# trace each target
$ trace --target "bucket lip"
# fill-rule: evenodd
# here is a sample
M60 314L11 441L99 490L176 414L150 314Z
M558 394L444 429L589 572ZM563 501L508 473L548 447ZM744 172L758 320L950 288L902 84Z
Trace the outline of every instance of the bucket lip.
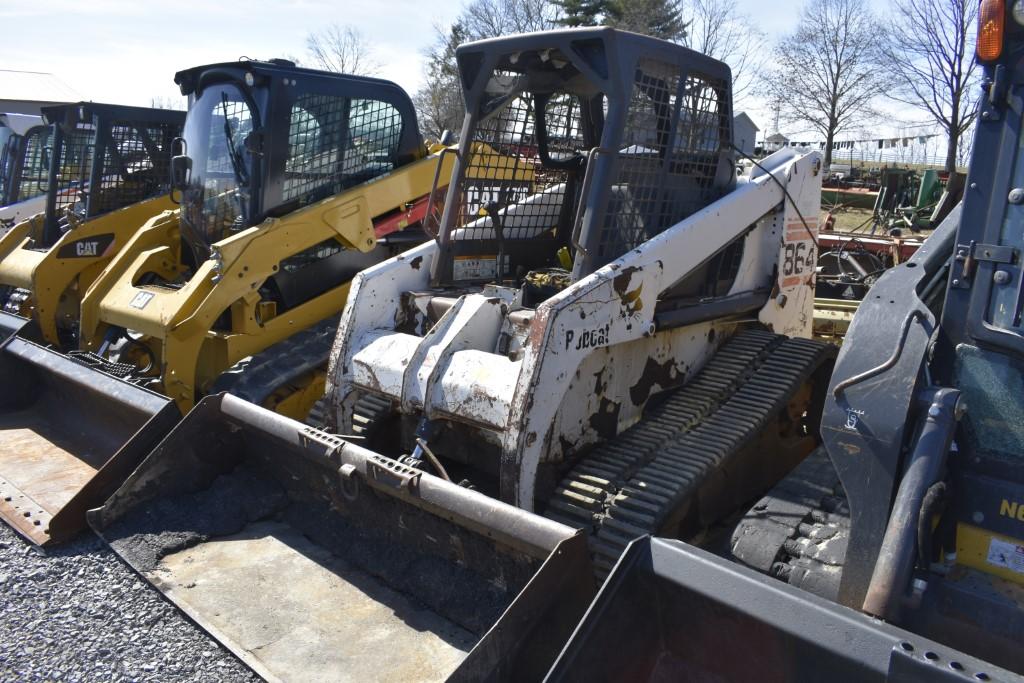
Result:
M32 320L10 313L4 311L0 311L0 348L22 331Z
M49 545L51 540L49 528L53 515L48 512L31 497L5 478L0 475L0 490L4 491L6 495L0 499L0 517L20 535L35 545L44 546ZM28 510L22 508L33 508Z
M666 582L736 613L752 622L765 624L812 649L820 666L840 662L858 667L864 676L885 680L892 669L927 671L920 666L944 668L950 661L959 661L970 671L987 673L991 680L1019 680L1017 675L963 652L808 592L675 539L648 536L633 540L618 561L563 648L550 671L548 680L558 680L585 656L591 636L607 622L613 601L617 600L622 587L638 574ZM924 653L938 653L938 658L926 657Z
M130 381L119 378L83 364L65 354L14 334L5 340L0 340L0 352L16 357L36 367L43 372L58 376L63 380L90 387L92 393L109 395L122 402L129 403L137 409L150 414L155 414L174 401L168 397ZM0 327L0 334L6 328ZM5 322L0 318L0 326Z

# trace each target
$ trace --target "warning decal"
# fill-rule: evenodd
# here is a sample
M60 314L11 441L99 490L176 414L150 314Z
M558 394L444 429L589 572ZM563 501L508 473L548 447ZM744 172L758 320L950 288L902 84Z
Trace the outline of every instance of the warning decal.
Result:
M1015 572L1024 574L1024 546L1019 545L1001 540L996 538L992 538L989 547L987 561L993 565L1009 569Z

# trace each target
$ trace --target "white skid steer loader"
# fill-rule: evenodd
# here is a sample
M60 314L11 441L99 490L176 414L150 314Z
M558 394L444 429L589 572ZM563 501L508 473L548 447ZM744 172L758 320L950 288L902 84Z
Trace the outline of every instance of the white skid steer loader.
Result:
M583 613L596 582L633 538L649 533L694 540L765 491L816 446L815 428L832 357L830 347L810 341L821 164L819 154L784 150L764 160L747 179L734 177L730 69L718 61L663 41L601 27L530 34L469 43L457 51L467 113L435 240L362 272L354 280L333 349L323 432L226 395L204 399L89 521L117 552L264 676L301 679L532 680L542 676Z

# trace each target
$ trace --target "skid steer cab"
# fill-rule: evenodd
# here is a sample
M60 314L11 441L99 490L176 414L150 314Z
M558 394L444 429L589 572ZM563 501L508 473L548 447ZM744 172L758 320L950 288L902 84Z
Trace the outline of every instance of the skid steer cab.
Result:
M23 151L21 187L44 187L42 210L30 219L20 222L0 238L0 302L5 312L34 320L42 342L69 350L77 349L81 296L113 256L148 219L174 207L169 198L169 172L172 141L181 135L186 113L179 111L82 102L42 109L48 127L30 133Z
M674 44L604 28L554 31L470 43L456 51L467 112L458 148L443 155L454 164L445 199L435 239L365 270L355 277L331 353L328 415L338 434L328 434L229 394L205 397L89 521L114 550L264 676L299 679L536 680L543 677L618 551L646 529L690 537L768 487L815 445L819 379L831 360L830 348L810 341L814 237L820 190L820 156L786 151L767 159L749 179L736 180L731 145L731 79L727 66ZM282 608L269 615L252 597L269 595Z
M43 167L40 140L49 134L41 116L15 113L0 113L0 235L25 217L33 215L43 210L45 203L46 179Z

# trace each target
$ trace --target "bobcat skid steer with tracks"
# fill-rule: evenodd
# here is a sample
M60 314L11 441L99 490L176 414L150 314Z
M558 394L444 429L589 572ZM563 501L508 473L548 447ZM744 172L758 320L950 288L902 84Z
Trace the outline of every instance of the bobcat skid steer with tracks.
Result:
M421 230L402 231L425 215L432 183L446 182L453 158L430 152L421 139L410 98L398 86L386 81L297 68L292 63L250 61L203 66L177 73L176 80L191 100L183 134L171 163L173 194L182 208L156 215L136 230L89 286L81 300L80 349L64 355L17 335L0 350L0 384L12 388L0 397L0 515L36 543L56 542L85 525L84 510L101 502L200 396L223 388L300 418L320 395L334 329L352 277L364 267L381 261L424 237ZM6 318L15 328L20 318Z
M123 558L263 676L301 680L535 679L541 676L594 591L595 573L614 561L618 541L655 529L690 538L769 487L814 447L819 376L829 370L830 348L810 340L821 157L788 150L769 158L750 178L736 181L731 146L731 76L725 64L663 41L601 27L530 34L469 43L457 51L467 113L437 239L363 271L355 278L332 351L328 413L338 437L226 394L203 400L101 508L90 512L90 524ZM526 168L532 179L507 175Z
M37 115L10 113L0 113L0 235L25 217L41 212L45 205L45 173L39 140L49 132L41 117Z
M49 160L44 211L18 224L0 238L0 302L5 312L32 319L38 327L39 341L68 350L77 348L81 296L113 256L148 219L174 207L169 197L169 172L172 141L182 134L185 112L84 102L43 108L44 119L51 125L46 150Z

